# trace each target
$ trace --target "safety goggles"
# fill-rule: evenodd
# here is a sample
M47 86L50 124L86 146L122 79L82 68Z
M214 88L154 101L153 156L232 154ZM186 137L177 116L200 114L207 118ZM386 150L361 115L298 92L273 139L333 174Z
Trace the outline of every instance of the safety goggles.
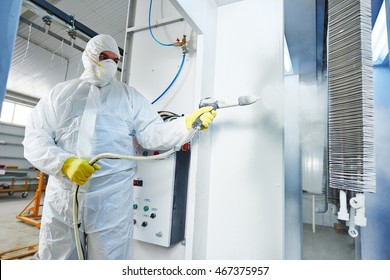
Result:
M101 61L109 59L113 60L117 65L119 62L119 58L112 58L105 54L101 53L99 56L99 61Z

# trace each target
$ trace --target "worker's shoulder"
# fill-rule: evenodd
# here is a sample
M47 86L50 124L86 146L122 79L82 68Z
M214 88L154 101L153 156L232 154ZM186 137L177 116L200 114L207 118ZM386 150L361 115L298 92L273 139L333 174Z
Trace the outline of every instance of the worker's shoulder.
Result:
M68 87L69 86L80 83L82 80L80 78L76 78L74 79L73 79L57 83L53 88L52 91L61 90Z
M55 85L47 96L47 98L51 99L52 101L56 101L65 100L69 98L69 96L73 95L76 89L80 84L83 81L77 77L76 79L74 79L58 83Z

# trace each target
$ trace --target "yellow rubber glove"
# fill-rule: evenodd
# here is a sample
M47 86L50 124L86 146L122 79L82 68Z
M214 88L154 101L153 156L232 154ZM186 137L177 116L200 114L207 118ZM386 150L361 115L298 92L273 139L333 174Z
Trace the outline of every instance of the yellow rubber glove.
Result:
M185 118L186 126L187 129L190 130L194 122L200 117L200 120L203 126L202 129L207 129L212 121L213 121L216 115L216 112L211 105L206 107L203 107L197 110L196 110Z
M95 171L101 169L99 165L95 164L92 167L87 160L71 157L73 158L68 158L63 165L62 170L62 172L68 176L71 181L81 186L81 185L85 184Z

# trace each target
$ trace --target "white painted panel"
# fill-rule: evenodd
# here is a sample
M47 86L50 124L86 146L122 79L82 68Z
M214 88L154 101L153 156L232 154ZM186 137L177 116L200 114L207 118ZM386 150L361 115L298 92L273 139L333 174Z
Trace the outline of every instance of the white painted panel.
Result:
M137 32L134 36L134 40L133 51L131 55L130 77L129 84L134 87L152 102L169 86L176 74L182 62L182 53L179 47L164 47L155 42L151 36L148 29L145 31ZM194 93L196 52L196 37L187 23L181 22L162 27L167 33L180 38L186 33L189 46L189 52L186 56L183 68L176 81L163 98L156 102L155 106L157 110L169 110L179 114L188 113L193 109L193 97ZM162 36L158 37L157 32L155 35L161 41L165 43L170 43Z
M179 69L182 59L182 53L179 47L164 47L155 42L151 36L149 30L135 32L134 36L129 69L129 85L133 86L151 102L157 98L167 87L171 82ZM171 43L185 34L187 37L189 52L186 56L183 68L177 80L163 98L158 101L154 106L158 110L167 110L179 114L188 114L194 109L195 79L197 56L197 38L195 33L187 22L178 22L169 25L152 29L153 33L158 40L164 43ZM141 241L133 240L132 259L161 259L165 260L174 259L184 259L185 255L186 247L180 243L168 248L146 243ZM180 15L169 1L154 0L153 5L151 23L154 24L160 20L175 17L179 17ZM143 27L147 26L149 1L137 1L135 21L135 27Z
M215 96L220 97L236 96L247 94L263 96L263 101L250 106L220 110L212 129L211 169L207 250L207 259L283 259L284 210L283 127L283 84L283 1L248 0L220 7L218 11L217 52L215 79Z
M244 94L262 95L262 102L248 107L220 110L215 122L210 130L201 133L195 138L191 164L186 233L186 247L180 244L168 249L140 242L134 241L133 248L133 257L139 259L196 259L283 259L284 205L283 138L283 95L282 91L283 59L283 1L244 1L220 7L217 20L215 0L202 1L200 15L204 14L204 32L199 39L199 51L192 53L193 62L197 64L178 90L168 100L156 105L166 109L191 111L199 97L212 96L228 96ZM178 62L173 51L154 44L147 31L135 33L130 72L130 83L152 101L164 80L172 76L172 65L178 67ZM163 41L170 36L171 29L163 27L157 35ZM146 4L138 2L142 10L147 11ZM140 16L137 9L136 23ZM215 27L218 22L217 33ZM185 98L181 95L185 91Z

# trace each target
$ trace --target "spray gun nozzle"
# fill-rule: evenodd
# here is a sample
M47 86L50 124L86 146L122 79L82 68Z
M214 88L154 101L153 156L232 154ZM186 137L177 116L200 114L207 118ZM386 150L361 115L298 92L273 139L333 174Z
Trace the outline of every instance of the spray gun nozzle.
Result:
M258 99L259 101L260 97L249 95L240 96L240 97L220 99L210 97L202 99L199 105L199 108L207 106L211 106L216 109L231 107L240 106L244 106L249 105L255 103Z

